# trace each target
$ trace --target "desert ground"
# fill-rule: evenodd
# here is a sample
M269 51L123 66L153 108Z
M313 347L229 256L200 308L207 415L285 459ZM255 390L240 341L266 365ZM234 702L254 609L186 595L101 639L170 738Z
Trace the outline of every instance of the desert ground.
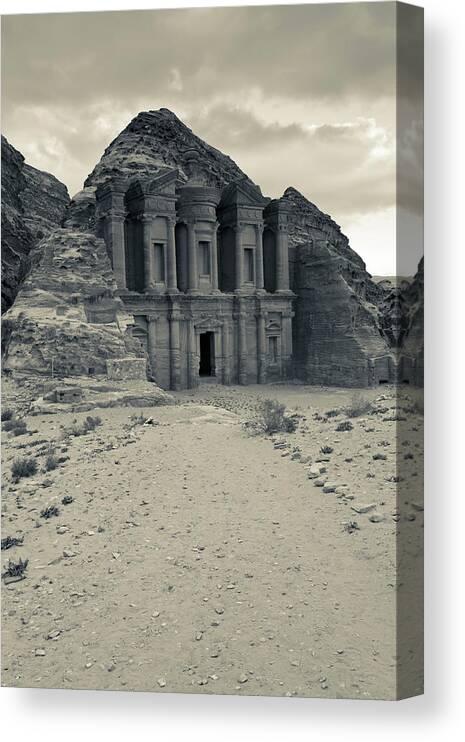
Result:
M385 386L359 392L371 405L362 415L347 417L355 391L279 384L247 387L207 385L174 394L176 405L153 407L113 407L87 412L26 416L27 431L20 435L2 431L3 496L2 509L2 683L8 686L354 698L394 698L396 694L396 594L403 589L396 576L397 536L401 524L408 539L411 574L420 560L423 519L421 496L423 420L412 391ZM297 424L295 432L268 434L257 431L260 403L265 397L280 400ZM27 409L25 391L14 390L6 380L3 404L23 415ZM38 473L15 480L10 470L14 461L23 457L36 459ZM21 580L8 579L8 562L29 561ZM101 424L83 435L74 434L89 414L101 417ZM56 467L46 472L46 460L52 450ZM402 479L409 485L399 502L398 483ZM8 547L10 537L23 542ZM349 430L335 430L347 421Z

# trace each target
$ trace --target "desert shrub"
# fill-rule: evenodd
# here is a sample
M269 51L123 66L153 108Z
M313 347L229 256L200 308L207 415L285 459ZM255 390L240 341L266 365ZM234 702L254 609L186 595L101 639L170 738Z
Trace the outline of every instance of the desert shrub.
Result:
M40 515L41 518L48 519L59 515L59 510L56 506L52 505L54 506L49 506L41 510Z
M388 457L384 454L380 453L377 453L372 456L373 460L386 460L387 458Z
M2 429L7 432L9 432L14 428L18 421L15 419L9 419L2 423Z
M285 414L286 406L276 400L265 399L259 408L258 416L260 425L265 433L288 432L295 432L297 425L295 419L290 416Z
M101 418L97 416L87 416L84 422L78 423L75 419L72 424L72 425L65 429L65 435L72 436L76 437L84 435L93 430L102 424Z
M54 470L58 467L59 463L59 459L52 453L47 456L45 464L45 471L50 471Z
M145 424L147 419L145 415L141 414L134 414L130 416L130 420L131 426L143 425Z
M2 578L9 577L18 577L24 576L24 573L28 565L28 561L27 559L24 561L20 558L18 562L14 562L10 559L6 570L2 574Z
M328 418L335 417L339 415L340 414L340 410L338 409L332 409L325 412L325 416Z
M372 411L373 407L372 403L360 393L357 393L352 396L350 404L343 410L348 417L353 418L358 417L362 415L367 414Z
M23 544L24 537L15 537L7 536L1 540L1 550L6 550L15 546L18 546Z
M338 432L342 432L349 431L353 429L353 424L349 421L344 421L340 423L339 423L335 430Z
M28 431L26 422L23 420L17 420L11 431L14 436L18 436L26 434Z
M14 413L12 409L10 408L6 408L1 411L1 422L9 421L14 417Z
M354 533L356 530L360 530L359 527L358 523L355 521L349 521L343 524L344 530L345 531L350 534Z
M329 446L324 446L320 448L320 453L323 454L330 454L333 452L333 448Z
M69 495L65 495L62 499L62 504L65 505L71 504L73 501L73 497Z
M29 477L35 475L37 472L38 468L36 460L31 458L21 458L15 460L12 465L12 474L15 480L18 480L24 477Z

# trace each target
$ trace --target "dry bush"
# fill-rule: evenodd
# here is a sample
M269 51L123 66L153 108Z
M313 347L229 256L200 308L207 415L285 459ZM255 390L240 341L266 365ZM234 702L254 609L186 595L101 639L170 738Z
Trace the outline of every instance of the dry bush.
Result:
M100 417L96 416L87 416L84 422L79 423L75 419L72 424L72 425L64 429L65 436L72 436L76 437L80 436L85 435L89 432L94 430L98 426L102 425L102 421Z
M47 456L45 464L45 471L52 471L56 469L58 467L59 463L59 459L52 453L51 453Z
M22 577L28 565L28 561L27 559L24 561L20 558L18 562L14 562L10 560L6 569L2 574L2 578L9 577Z
M40 513L40 517L47 519L59 515L59 510L56 506L52 505L54 506L49 506L43 509Z
M12 409L10 408L6 408L1 411L1 422L9 421L14 417L14 413Z
M266 399L260 405L258 413L258 422L264 433L293 432L296 430L297 424L294 418L285 414L286 410L286 406L276 400Z
M36 474L38 470L37 461L31 458L21 458L15 460L12 465L11 471L12 471L13 478L17 481L22 478L28 477L32 476Z
M7 536L1 540L1 550L6 550L15 546L19 546L23 544L24 537L15 537Z
M373 408L372 402L365 397L360 393L356 393L352 396L350 404L346 407L344 409L345 414L350 418L358 417L368 413L372 412Z
M353 429L353 424L349 421L343 421L336 427L336 431L338 432L342 432L349 431Z

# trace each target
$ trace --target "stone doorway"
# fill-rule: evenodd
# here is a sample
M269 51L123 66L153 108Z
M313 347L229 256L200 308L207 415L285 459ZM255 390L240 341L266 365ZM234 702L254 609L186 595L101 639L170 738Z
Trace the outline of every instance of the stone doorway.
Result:
M200 352L199 375L201 377L210 377L215 376L215 339L214 332L210 331L203 333L201 333L199 337L200 345Z

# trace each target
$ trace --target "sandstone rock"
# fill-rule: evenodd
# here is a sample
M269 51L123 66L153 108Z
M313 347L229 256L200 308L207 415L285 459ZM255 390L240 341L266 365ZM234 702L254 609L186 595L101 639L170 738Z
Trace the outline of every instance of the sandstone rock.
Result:
M5 337L5 356L4 367L14 371L51 375L106 374L108 358L144 357L142 346L131 335L133 320L126 312L121 301L117 296L113 275L104 242L91 234L61 228L56 230L31 252L32 267L20 290L13 307L4 315Z
M373 512L369 517L369 521L373 523L377 523L382 522L386 519L385 518L383 514L378 512Z
M223 187L233 181L247 177L233 160L199 138L173 113L162 107L160 110L139 113L106 149L100 161L85 181L85 187L94 187L111 177L130 178L136 176L162 173L169 168L178 170L181 182L194 181L210 186Z
M15 299L19 285L27 269L27 256L36 243L60 224L70 199L66 187L51 175L25 164L23 156L2 135L2 313L8 309Z
M326 493L333 493L336 491L337 485L336 483L332 483L326 482L324 486L323 487L323 492Z
M371 511L375 509L377 504L373 503L369 503L371 504L354 505L350 508L359 514L363 514Z
M107 360L107 375L109 379L123 380L142 379L146 379L146 363L145 358L126 358L122 359L111 359Z

